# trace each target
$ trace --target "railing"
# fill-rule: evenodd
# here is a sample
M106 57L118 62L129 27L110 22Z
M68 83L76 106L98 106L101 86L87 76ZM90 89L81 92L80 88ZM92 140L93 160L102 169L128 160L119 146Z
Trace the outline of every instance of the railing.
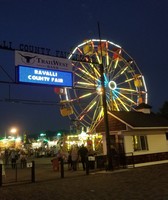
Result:
M129 152L125 154L126 156L126 162L127 168L131 168L130 167L134 168L135 166L134 157L133 152Z
M68 178L70 177L88 175L92 172L103 170L107 170L107 157L106 155L103 155L99 156L94 156L88 157L87 161L86 162L86 170L84 171L81 163L79 161L77 164L77 169L75 172L71 172L74 170L68 168L68 163L64 162L63 158L58 162L57 163L58 166L54 167L52 162L53 158L34 158L34 161L27 162L25 166L21 166L21 163L17 163L14 165L10 164L4 165L5 164L0 164L0 187L3 185L7 185L12 184L30 182L30 183L53 180L66 177ZM124 168L128 168L131 164L134 168L134 158L133 153L128 153L126 154L121 154L113 157L113 170L123 169Z
M9 164L0 164L0 187L4 184L10 184L18 182L18 183L23 182L35 182L35 163L36 162L32 161L23 166L22 165L21 163Z

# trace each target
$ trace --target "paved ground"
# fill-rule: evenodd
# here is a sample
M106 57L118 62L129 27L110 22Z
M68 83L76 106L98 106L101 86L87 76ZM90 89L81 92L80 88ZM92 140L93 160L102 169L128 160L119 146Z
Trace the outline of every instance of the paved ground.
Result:
M35 183L30 183L20 184L8 186L4 186L0 188L0 200L53 200L51 199L58 200L168 200L168 164L162 164L160 165L155 165L131 169L117 170L111 172L107 171L107 172L104 171L93 173L86 175L80 168L77 172L65 171L65 178L61 179L58 172L53 172L50 165L36 169L38 172L38 178ZM56 176L53 179L47 178L49 174L53 177ZM43 160L39 160L37 166L41 166L40 163ZM50 160L46 161L49 162Z

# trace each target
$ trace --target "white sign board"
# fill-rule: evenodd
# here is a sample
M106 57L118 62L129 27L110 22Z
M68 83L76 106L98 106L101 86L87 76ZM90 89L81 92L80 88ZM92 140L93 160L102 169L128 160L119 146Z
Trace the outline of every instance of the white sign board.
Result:
M95 157L93 156L88 156L88 161L95 161Z
M28 163L27 164L27 168L32 168L32 162Z
M50 56L39 54L32 53L20 51L15 51L15 66L23 65L24 66L38 67L42 68L53 69L64 71L72 71L72 64L71 60L63 58L61 58Z

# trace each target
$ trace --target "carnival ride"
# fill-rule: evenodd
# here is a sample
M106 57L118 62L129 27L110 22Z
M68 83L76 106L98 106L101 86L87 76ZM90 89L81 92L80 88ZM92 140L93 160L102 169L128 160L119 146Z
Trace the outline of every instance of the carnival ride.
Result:
M69 57L72 61L73 69L73 88L56 88L57 92L60 97L60 102L61 106L60 110L62 116L68 116L72 120L85 127L89 127L89 131L93 133L98 122L102 119L104 114L103 112L102 93L101 72L100 67L103 66L104 84L106 99L107 109L109 112L116 111L128 111L135 110L136 106L143 102L147 104L147 90L145 80L138 66L131 56L120 46L110 41L106 40L94 39L90 39L92 40L87 40L75 47Z

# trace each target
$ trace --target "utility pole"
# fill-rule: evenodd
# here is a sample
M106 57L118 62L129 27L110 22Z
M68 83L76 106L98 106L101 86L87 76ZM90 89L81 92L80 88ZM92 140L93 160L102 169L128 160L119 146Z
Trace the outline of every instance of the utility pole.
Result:
M103 107L104 115L104 120L105 130L106 140L107 156L107 161L108 163L107 170L111 170L113 169L112 158L110 146L110 136L109 131L108 114L107 110L106 93L105 82L104 77L104 73L103 56L102 51L101 40L100 27L98 22L98 29L100 42L101 56L100 70L101 80L102 96Z

